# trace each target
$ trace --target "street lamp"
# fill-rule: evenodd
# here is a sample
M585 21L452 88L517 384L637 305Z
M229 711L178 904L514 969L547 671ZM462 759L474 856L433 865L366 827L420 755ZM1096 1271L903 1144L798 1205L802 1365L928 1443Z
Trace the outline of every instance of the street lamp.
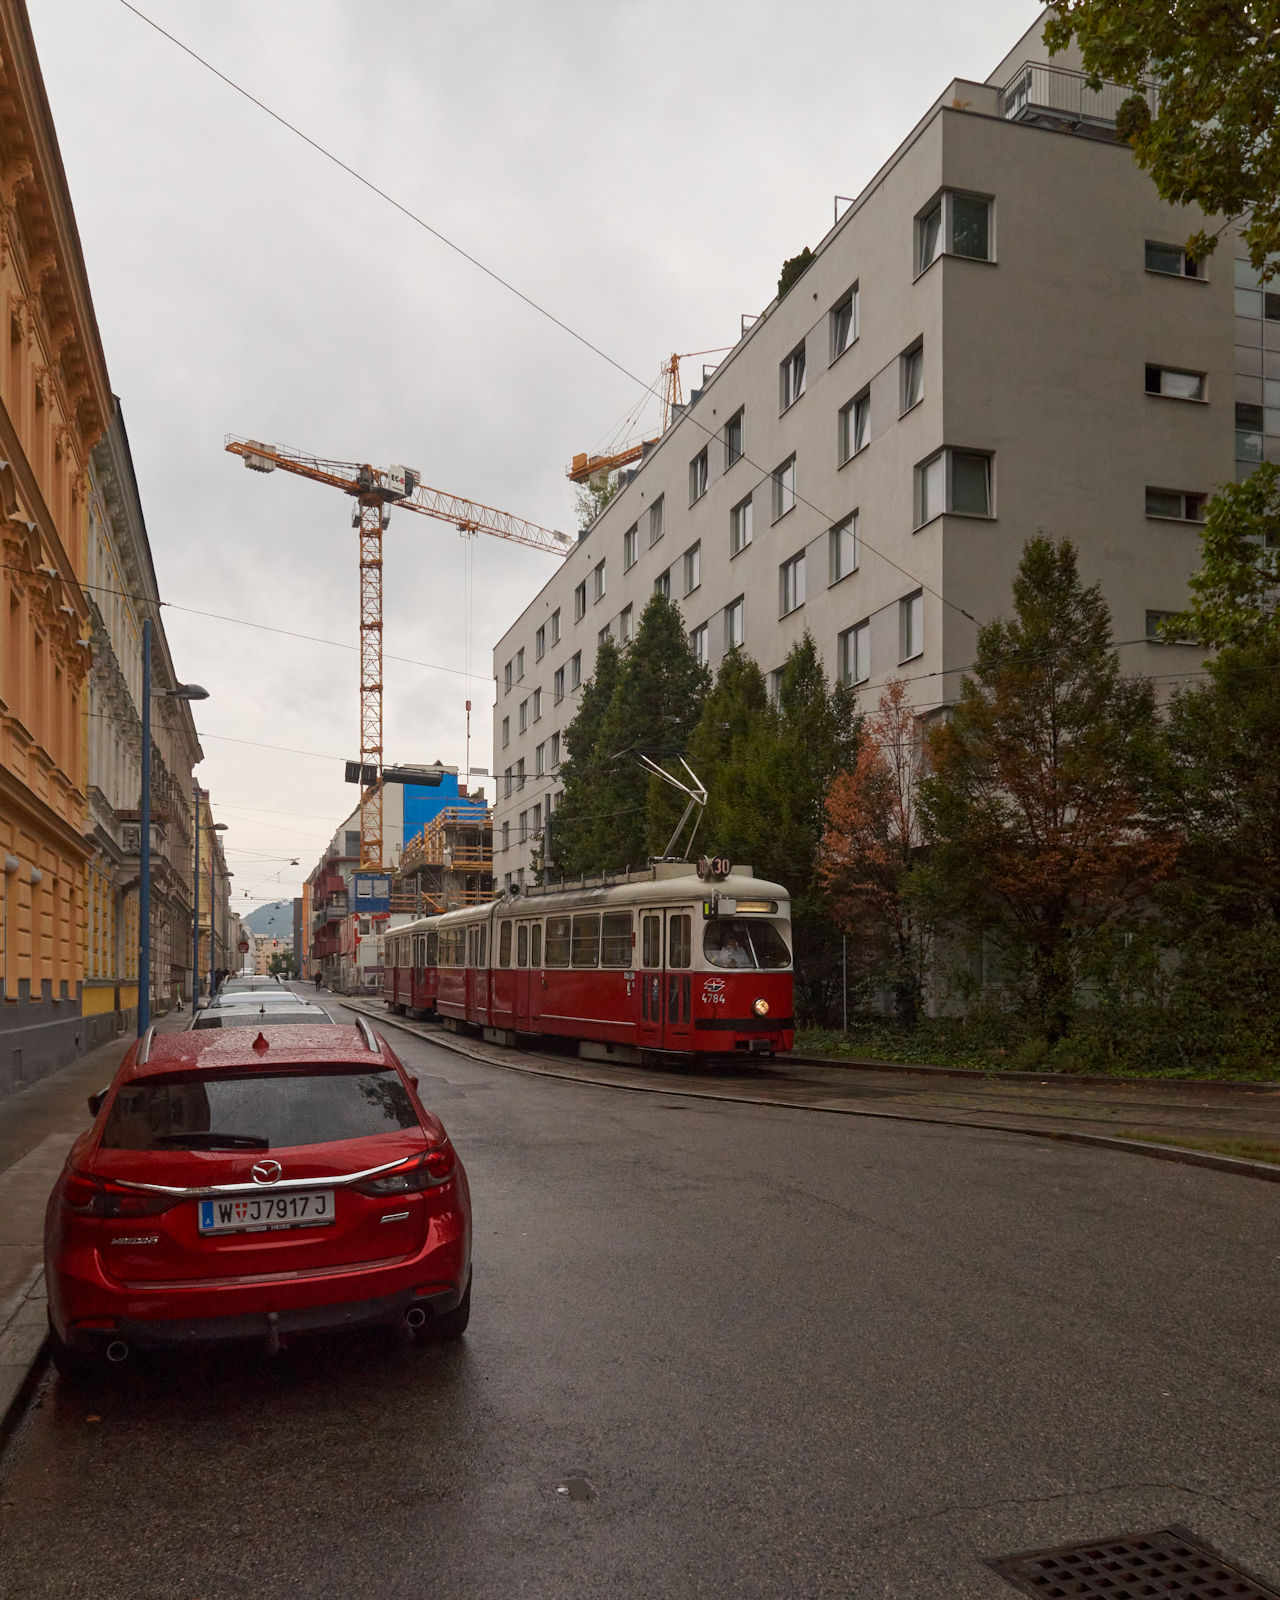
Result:
M137 1012L137 1033L140 1038L150 1024L150 920L151 880L150 867L151 845L151 687L152 623L148 617L143 623L142 749L140 825L139 944L139 988ZM191 701L208 698L208 691L196 684L181 684L163 692L166 697Z

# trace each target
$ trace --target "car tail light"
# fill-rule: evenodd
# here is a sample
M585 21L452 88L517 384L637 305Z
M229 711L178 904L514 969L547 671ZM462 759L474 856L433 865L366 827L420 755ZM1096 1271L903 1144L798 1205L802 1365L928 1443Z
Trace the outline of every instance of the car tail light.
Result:
M454 1175L456 1160L452 1145L447 1140L442 1144L376 1177L351 1186L359 1192L374 1197L382 1197L428 1190L447 1182Z
M157 1215L177 1204L180 1197L163 1194L150 1194L125 1187L73 1170L65 1176L62 1186L62 1202L64 1209L78 1215L105 1218L125 1218Z

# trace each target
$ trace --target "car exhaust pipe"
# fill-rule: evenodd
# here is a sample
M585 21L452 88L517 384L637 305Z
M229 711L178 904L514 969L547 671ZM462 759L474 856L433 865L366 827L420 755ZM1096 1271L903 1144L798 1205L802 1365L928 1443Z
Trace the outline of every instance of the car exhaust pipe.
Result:
M108 1361L114 1364L121 1364L127 1359L130 1353L130 1348L127 1342L118 1339L112 1341L107 1345L105 1353Z
M426 1312L420 1307L415 1306L408 1309L405 1315L405 1321L410 1330L415 1330L423 1326L426 1320Z

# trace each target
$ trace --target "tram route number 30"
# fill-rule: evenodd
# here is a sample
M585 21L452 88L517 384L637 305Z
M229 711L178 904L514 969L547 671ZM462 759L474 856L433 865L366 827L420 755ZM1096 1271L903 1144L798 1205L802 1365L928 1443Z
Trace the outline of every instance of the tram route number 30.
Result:
M697 875L701 881L722 881L727 878L731 870L731 863L728 857L722 856L707 857L703 856L697 862Z

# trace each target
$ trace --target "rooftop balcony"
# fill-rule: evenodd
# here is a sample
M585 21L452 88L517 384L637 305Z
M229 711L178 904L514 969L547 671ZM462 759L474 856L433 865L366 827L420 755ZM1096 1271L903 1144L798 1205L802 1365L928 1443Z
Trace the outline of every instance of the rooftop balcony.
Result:
M1132 87L1104 81L1098 90L1090 89L1086 74L1041 62L1025 62L996 96L998 115L1008 120L1114 141L1116 117L1121 104L1136 92ZM1156 84L1146 83L1137 92L1145 94L1153 114L1157 110L1158 92Z

